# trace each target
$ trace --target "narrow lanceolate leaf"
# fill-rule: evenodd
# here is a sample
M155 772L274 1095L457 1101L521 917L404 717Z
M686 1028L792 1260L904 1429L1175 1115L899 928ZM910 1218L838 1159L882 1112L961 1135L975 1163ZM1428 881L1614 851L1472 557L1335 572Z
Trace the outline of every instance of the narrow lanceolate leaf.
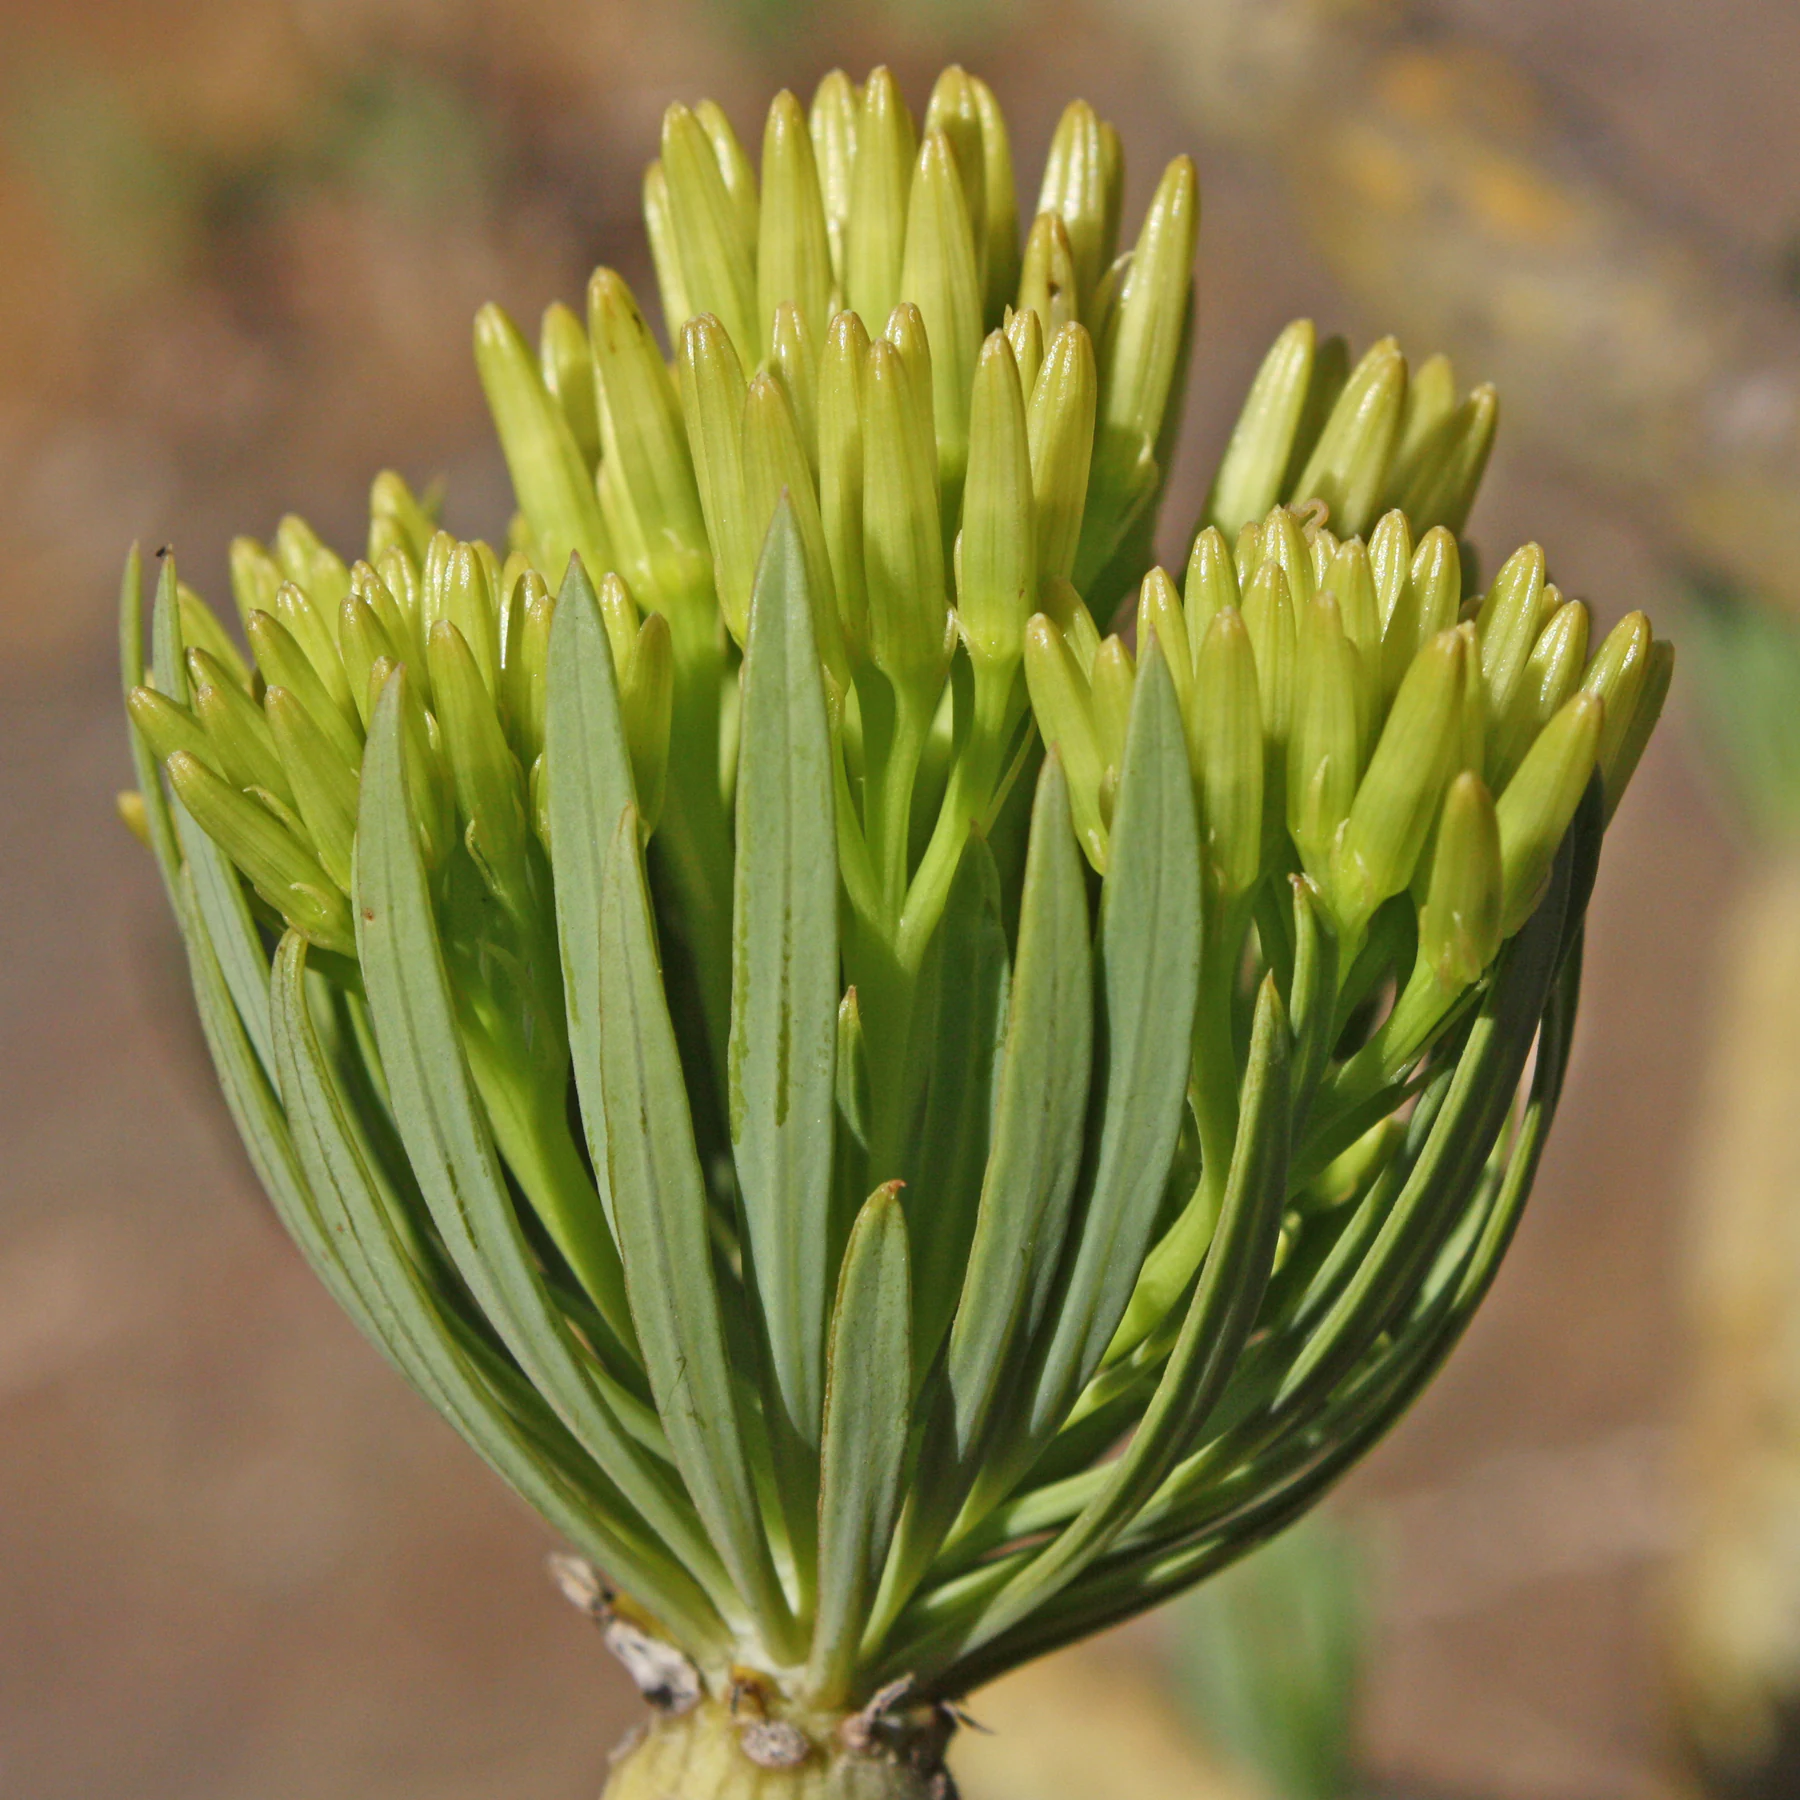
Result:
M549 567L559 567L576 551L592 569L605 570L614 560L587 464L563 413L545 387L536 361L518 330L500 308L489 305L478 314L475 329L476 362L519 505Z
M832 1320L825 1411L820 1509L818 1598L809 1681L815 1697L826 1707L845 1703L867 1617L868 1602L885 1557L897 1510L909 1420L912 1306L907 1223L895 1182L875 1190L860 1212L846 1249Z
M1010 1582L956 1647L960 1655L996 1637L1066 1585L1108 1547L1194 1443L1223 1392L1256 1318L1277 1245L1286 1189L1290 1038L1284 1010L1272 977L1265 978L1254 1023L1241 1107L1241 1120L1217 1230L1176 1344L1141 1423L1126 1450L1111 1466L1103 1486L1077 1518Z
M526 1375L588 1453L617 1479L634 1504L669 1530L669 1546L730 1614L736 1610L713 1548L670 1505L672 1492L621 1425L603 1373L581 1347L545 1285L534 1251L520 1224L463 1049L404 786L401 734L402 673L391 678L377 707L364 768L357 854L356 912L359 954L394 1122L443 1243L477 1303Z
M658 965L635 810L627 808L614 833L603 879L600 930L601 1071L614 1214L629 1271L632 1312L652 1391L678 1466L736 1588L751 1611L768 1653L785 1663L799 1654L793 1618L775 1572L741 1428L714 1268L707 1193L695 1145L682 1065Z
M441 1410L486 1463L556 1527L626 1582L688 1648L702 1650L725 1640L725 1627L704 1592L671 1553L670 1524L680 1533L686 1498L669 1489L645 1520L521 1379L505 1398L474 1364L461 1337L462 1323L447 1314L416 1264L395 1223L402 1203L388 1188L337 1070L322 1044L307 997L303 940L289 935L277 955L272 996L281 1097L316 1213L320 1240L361 1303L360 1319L410 1381ZM514 1413L523 1407L535 1415L528 1430Z
M921 961L900 1081L901 1104L887 1143L877 1145L877 1173L899 1168L915 1252L915 1370L922 1378L949 1327L975 1226L989 1139L996 1067L1007 1015L1009 967L997 868L985 842L971 835L948 893L941 919Z
M839 998L836 851L830 733L814 635L804 555L789 501L782 499L770 527L752 601L744 670L738 790L732 1010L729 1046L730 1126L748 1241L746 1273L754 1279L782 1431L794 1444L817 1449L822 1395L825 1320L828 1301L835 1058Z
M551 624L545 718L545 775L554 871L554 887L570 1048L586 1141L610 1224L614 1224L600 1070L599 916L606 850L611 839L599 822L618 818L634 800L632 772L611 652L595 591L578 559L570 562Z
M1021 903L1018 948L993 1125L993 1142L948 1351L944 1453L948 1465L941 1508L953 1512L967 1490L980 1441L1042 1323L1067 1233L1087 1108L1093 1032L1093 977L1085 880L1060 759L1047 757L1035 800Z
M1081 1217L1053 1308L1045 1321L1017 1423L1002 1454L989 1458L976 1496L997 1498L1063 1419L1103 1355L1131 1294L1156 1218L1185 1103L1201 939L1200 845L1186 747L1172 683L1154 644L1140 667L1103 891L1098 982L1103 1037L1095 1059L1102 1073L1098 1136L1080 1188Z

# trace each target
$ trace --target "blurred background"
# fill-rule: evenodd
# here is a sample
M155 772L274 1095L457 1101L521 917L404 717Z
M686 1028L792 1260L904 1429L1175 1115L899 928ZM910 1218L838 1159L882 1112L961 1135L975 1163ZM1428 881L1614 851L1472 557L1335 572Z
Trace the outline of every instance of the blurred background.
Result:
M603 260L651 292L637 188L668 101L714 96L753 145L770 92L887 60L917 108L945 60L977 68L1007 107L1026 201L1058 110L1081 92L1124 132L1133 220L1166 158L1193 149L1206 196L1188 430L1164 519L1178 553L1243 386L1273 333L1301 313L1364 344L1386 330L1502 388L1500 444L1471 528L1489 563L1530 537L1604 622L1643 605L1682 647L1672 711L1617 822L1599 890L1574 1080L1525 1225L1493 1298L1435 1389L1312 1525L1187 1604L975 1697L959 1763L968 1800L1332 1799L1353 1793L1532 1800L1800 1795L1800 786L1800 13L1786 0L1435 0L1410 6L1327 0L551 0L0 0L0 1363L0 1794L26 1800L584 1799L637 1708L624 1677L543 1578L544 1534L354 1334L278 1233L216 1097L154 872L111 810L128 773L113 646L117 569L130 538L177 543L186 580L222 600L227 539L297 509L340 546L358 541L370 474L448 481L447 521L463 535L502 533L511 502L468 355L473 310L494 297L528 323Z

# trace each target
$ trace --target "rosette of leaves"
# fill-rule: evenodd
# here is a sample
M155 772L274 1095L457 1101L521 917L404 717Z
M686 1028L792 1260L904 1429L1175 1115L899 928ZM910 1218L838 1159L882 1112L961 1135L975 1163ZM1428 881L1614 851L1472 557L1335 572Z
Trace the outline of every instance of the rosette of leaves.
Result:
M613 1778L617 1795L940 1792L954 1700L1004 1668L1160 1602L1283 1527L1374 1442L1434 1373L1484 1293L1516 1223L1559 1095L1574 1013L1584 909L1603 832L1662 704L1670 661L1635 614L1589 655L1589 618L1527 545L1479 592L1459 537L1493 436L1494 396L1382 342L1357 362L1301 322L1276 341L1230 442L1180 583L1149 561L1191 337L1196 178L1178 158L1121 254L1119 138L1080 103L1065 114L1022 242L1009 140L987 87L949 70L917 126L881 70L771 107L758 173L716 107L671 108L644 193L673 365L617 275L596 273L584 315L552 305L536 353L496 308L477 319L476 353L520 505L505 551L453 540L396 475L375 481L366 557L349 565L297 520L232 554L247 652L163 562L146 668L135 558L124 586L124 660L143 828L169 884L219 1076L265 1186L319 1276L395 1364L582 1557L563 1571L660 1710ZM1102 629L1136 595L1135 646Z

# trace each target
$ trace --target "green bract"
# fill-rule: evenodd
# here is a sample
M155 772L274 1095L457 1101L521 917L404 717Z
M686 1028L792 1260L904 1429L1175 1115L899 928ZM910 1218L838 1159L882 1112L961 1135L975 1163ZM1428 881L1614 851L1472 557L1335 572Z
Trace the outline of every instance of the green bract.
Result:
M1192 332L1195 171L1172 162L1123 255L1119 137L1079 102L1065 113L1022 245L1010 146L988 88L952 69L916 126L885 71L771 108L758 179L718 108L671 108L644 193L672 365L619 277L596 272L584 312L551 306L536 353L495 307L478 318L475 352L520 503L505 554L449 538L396 475L376 480L366 558L348 566L297 520L231 556L250 660L164 562L146 673L135 558L124 587L125 671L147 830L184 929L207 1036L243 1136L286 1223L337 1298L501 1475L631 1598L593 1598L648 1689L676 1714L618 1779L730 1792L731 1758L807 1771L817 1793L925 1791L944 1737L938 1705L1013 1663L1158 1602L1280 1529L1366 1449L1431 1378L1485 1291L1520 1213L1560 1090L1574 1013L1584 910L1603 833L1663 703L1671 656L1634 613L1588 658L1589 621L1527 545L1479 593L1459 541L1496 422L1493 395L1381 342L1359 362L1297 322L1273 346L1234 432L1180 580L1148 565ZM1104 634L1132 595L1136 632Z

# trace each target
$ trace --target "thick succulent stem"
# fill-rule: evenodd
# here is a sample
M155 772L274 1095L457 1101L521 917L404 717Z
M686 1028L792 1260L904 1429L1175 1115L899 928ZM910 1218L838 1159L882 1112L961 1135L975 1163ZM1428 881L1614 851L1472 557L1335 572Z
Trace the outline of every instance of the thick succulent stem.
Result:
M910 1742L896 1742L857 1731L858 1718L747 1719L720 1701L708 1700L684 1715L657 1717L616 1761L602 1800L947 1800L955 1791L941 1762L944 1733L938 1730Z

